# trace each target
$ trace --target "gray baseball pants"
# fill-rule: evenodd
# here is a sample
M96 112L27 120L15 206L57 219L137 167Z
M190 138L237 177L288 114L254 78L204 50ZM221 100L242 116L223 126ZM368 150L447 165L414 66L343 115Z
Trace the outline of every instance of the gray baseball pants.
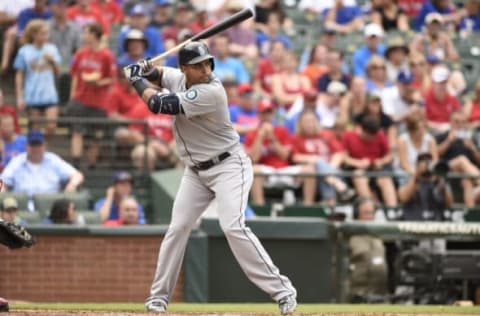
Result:
M171 223L161 245L154 279L147 302L158 301L167 306L173 292L179 274L190 232L197 220L213 199L217 198L219 222L234 256L244 272L251 281L268 294L276 301L288 295L296 295L296 291L287 277L280 274L279 270L274 264L258 239L244 223L244 213L248 200L248 195L253 179L253 170L250 158L241 149L220 163L207 170L195 172L190 168L186 168L173 206Z

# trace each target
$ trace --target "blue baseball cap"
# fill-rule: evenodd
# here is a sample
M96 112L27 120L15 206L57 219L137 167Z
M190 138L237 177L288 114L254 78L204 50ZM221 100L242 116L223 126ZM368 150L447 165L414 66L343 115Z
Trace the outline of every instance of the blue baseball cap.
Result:
M30 130L27 135L27 143L31 145L37 145L42 144L45 142L45 138L43 133L41 131L37 130Z
M155 0L155 5L158 6L170 6L171 4L170 0Z
M410 72L405 71L401 71L398 75L397 77L397 81L401 83L408 84L412 83L414 81L413 74Z
M147 11L145 9L141 4L136 4L129 12L129 16L140 15L147 15Z
M128 181L129 182L133 183L133 178L131 174L129 172L125 171L117 171L113 176L113 183L124 182Z

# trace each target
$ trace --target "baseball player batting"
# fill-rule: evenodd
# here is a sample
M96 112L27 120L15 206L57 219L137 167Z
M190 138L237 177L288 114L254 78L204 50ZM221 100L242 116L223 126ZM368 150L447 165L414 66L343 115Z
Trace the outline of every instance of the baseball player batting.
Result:
M125 72L132 85L152 112L174 115L174 135L180 156L186 167L173 206L171 222L160 249L155 275L149 297L146 301L147 310L157 312L165 312L178 277L190 232L196 221L213 199L217 198L219 221L233 254L247 276L251 281L277 301L282 315L291 314L296 308L296 290L286 276L281 275L258 239L244 223L244 213L253 179L253 170L251 161L239 144L239 137L233 128L229 116L226 93L219 79L213 76L214 59L205 43L193 41L185 45L179 52L180 69L165 67L153 67L147 59L126 67ZM159 87L168 89L170 93L162 93L150 86L147 80Z

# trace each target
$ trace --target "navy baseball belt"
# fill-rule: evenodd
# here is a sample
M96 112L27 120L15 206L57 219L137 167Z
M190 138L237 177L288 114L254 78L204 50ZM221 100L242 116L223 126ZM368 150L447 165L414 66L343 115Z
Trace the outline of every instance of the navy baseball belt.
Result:
M225 152L207 161L200 162L195 165L196 166L191 167L196 170L200 170L201 171L209 169L215 165L219 163L227 158L232 155L229 152Z

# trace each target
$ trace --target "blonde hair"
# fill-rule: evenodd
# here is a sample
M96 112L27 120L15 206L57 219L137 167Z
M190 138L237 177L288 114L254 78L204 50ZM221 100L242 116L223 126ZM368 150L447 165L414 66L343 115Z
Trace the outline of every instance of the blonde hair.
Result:
M296 134L300 135L304 135L304 130L302 126L301 122L305 116L310 114L314 116L316 124L315 125L315 133L317 133L321 130L321 126L319 121L314 111L310 110L305 110L301 112L297 120L295 128Z
M381 63L381 67L385 67L386 65L384 58L378 55L373 55L369 60L366 67L367 74L369 73L371 69L375 66L379 66Z
M22 43L25 44L29 44L33 43L35 35L43 28L48 28L47 22L43 20L39 19L32 19L26 26L22 39Z

